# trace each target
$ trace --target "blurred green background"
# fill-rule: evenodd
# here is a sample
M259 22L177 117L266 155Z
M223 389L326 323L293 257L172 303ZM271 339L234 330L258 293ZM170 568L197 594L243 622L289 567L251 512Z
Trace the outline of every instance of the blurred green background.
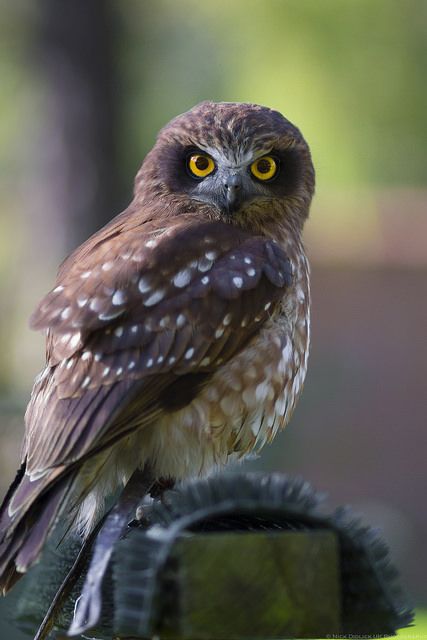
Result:
M426 423L427 231L427 1L418 0L244 0L205 2L189 0L123 0L119 2L73 0L0 1L0 489L4 492L15 471L23 429L23 416L34 376L43 364L43 338L27 330L27 319L41 295L52 285L57 265L73 247L126 206L131 197L133 177L162 124L203 99L256 102L277 108L302 130L311 147L317 174L317 190L305 236L312 267L313 311L312 353L305 391L289 428L248 468L277 469L300 474L330 494L331 503L349 503L383 531L413 599L421 607L427 603ZM0 625L0 637L18 638L8 625ZM427 637L426 626L409 630L413 637ZM13 598L2 603L3 618L13 606Z

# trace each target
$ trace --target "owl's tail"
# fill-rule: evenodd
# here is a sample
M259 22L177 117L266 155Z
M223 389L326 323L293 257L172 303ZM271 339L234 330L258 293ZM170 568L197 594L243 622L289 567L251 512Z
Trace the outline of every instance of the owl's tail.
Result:
M45 542L54 527L60 510L67 499L74 479L73 473L54 480L50 479L49 475L33 481L25 474L25 462L18 472L14 481L10 487L0 508L0 594L5 595L31 566L38 560Z

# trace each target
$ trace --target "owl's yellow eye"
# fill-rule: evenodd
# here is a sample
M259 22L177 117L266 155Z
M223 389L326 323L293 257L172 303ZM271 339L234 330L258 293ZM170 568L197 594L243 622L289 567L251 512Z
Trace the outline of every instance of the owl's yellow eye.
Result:
M263 156L252 163L250 167L251 172L258 180L265 181L272 179L276 175L278 168L278 164L275 159L271 156Z
M188 160L188 166L189 170L195 177L200 178L204 178L213 172L215 168L215 164L212 158L205 154L192 154Z

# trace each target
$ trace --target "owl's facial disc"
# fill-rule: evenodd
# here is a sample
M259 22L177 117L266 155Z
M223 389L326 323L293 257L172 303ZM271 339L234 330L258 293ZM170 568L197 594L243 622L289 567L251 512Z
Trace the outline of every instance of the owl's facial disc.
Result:
M137 196L150 202L157 201L160 197L167 198L172 208L178 204L183 211L199 212L215 219L221 216L238 224L250 224L264 216L270 220L286 215L299 223L307 217L314 186L314 172L309 149L299 130L277 111L259 105L239 103L216 103L207 101L176 117L161 130L155 145L144 161L136 181Z
M258 197L266 197L269 193L266 183L270 183L278 177L280 170L280 160L272 155L264 155L259 157L251 162L249 158L245 158L243 162L233 162L212 152L211 154L198 150L194 150L187 156L187 171L194 183L191 193L192 198L212 204L228 215L235 212Z

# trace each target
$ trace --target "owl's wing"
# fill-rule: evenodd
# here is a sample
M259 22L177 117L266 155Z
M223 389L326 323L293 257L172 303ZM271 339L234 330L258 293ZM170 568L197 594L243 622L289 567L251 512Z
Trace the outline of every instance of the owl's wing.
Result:
M27 474L39 475L50 468L83 460L156 417L165 407L167 392L177 380L186 380L180 391L190 401L195 389L206 381L212 373L242 349L269 317L292 282L291 263L277 244L263 237L255 237L219 221L193 224L183 223L149 235L134 230L123 237L116 236L97 245L92 253L79 255L60 272L56 287L44 298L32 317L32 327L48 330L48 367L37 383L27 413L27 426L24 455L27 459Z

